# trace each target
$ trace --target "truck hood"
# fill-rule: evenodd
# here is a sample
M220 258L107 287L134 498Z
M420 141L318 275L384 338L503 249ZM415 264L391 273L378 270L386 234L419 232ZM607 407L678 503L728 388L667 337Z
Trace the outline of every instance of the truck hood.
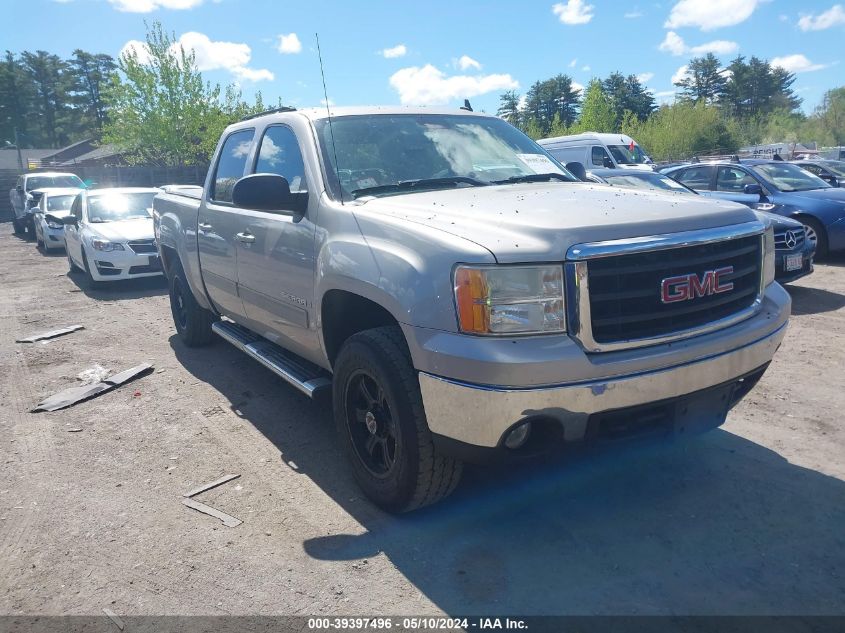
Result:
M88 225L92 232L106 240L114 242L122 242L154 238L154 233L153 222L152 218L139 218L132 219L90 224Z
M720 202L698 196L635 190L588 183L553 182L442 190L359 200L355 207L355 214L365 214L377 222L379 216L388 216L432 227L475 243L489 250L499 262L545 261L563 259L568 249L575 244L712 228L754 221L757 217L748 207L730 202Z

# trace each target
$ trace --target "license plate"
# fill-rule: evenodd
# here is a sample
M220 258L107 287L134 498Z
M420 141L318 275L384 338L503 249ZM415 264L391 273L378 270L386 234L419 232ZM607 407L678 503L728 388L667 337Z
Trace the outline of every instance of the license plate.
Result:
M803 256L800 254L796 254L794 255L787 255L785 259L785 271L788 272L801 269L803 266Z

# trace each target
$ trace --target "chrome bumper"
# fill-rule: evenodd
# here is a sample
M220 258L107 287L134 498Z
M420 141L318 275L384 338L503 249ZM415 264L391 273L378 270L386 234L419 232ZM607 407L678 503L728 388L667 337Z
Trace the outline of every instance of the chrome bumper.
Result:
M467 384L420 371L419 380L429 429L435 434L475 446L486 447L499 446L504 433L520 420L540 416L557 420L562 424L565 441L578 441L584 437L589 416L593 414L665 400L707 389L747 374L767 364L772 358L786 333L786 322L761 338L739 348L669 368L599 380L539 388L517 389Z

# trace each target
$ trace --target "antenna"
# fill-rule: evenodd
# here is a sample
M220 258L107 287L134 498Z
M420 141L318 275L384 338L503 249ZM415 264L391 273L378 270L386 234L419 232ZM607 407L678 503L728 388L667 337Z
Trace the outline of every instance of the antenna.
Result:
M325 76L324 72L318 33L315 33L318 55L319 60L326 107L332 145L332 149L334 156L336 176L340 190L340 200L342 207L344 203L343 196L343 188L341 182L334 135L332 120L326 86Z

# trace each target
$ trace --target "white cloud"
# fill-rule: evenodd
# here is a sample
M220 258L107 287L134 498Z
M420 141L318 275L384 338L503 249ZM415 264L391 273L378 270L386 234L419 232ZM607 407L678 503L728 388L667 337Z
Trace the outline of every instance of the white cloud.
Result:
M795 54L773 58L770 62L771 66L782 68L792 73L800 73L820 70L827 67L827 64L813 64L804 54Z
M302 49L302 45L296 33L295 32L287 34L279 34L278 36L277 51L283 54L296 54L300 53Z
M520 111L524 111L527 106L527 96L525 95L521 95L518 102L517 109Z
M654 73L650 72L640 73L640 74L636 75L637 80L641 83L644 84L651 80L654 76Z
M381 55L385 58L389 59L402 57L407 54L407 47L403 44L399 44L393 47L386 48L381 51Z
M449 76L429 63L422 67L408 67L399 70L390 77L389 82L399 95L402 104L430 105L445 104L451 101L460 100L499 90L517 89L519 85L509 74L469 75Z
M588 65L585 65L580 69L584 72L589 72L591 69L592 68Z
M845 24L845 10L842 5L836 4L828 10L816 16L809 14L802 14L798 22L799 28L803 31L813 31L824 30L840 24Z
M691 27L699 27L703 32L738 24L747 20L764 0L681 0L674 5L664 26L668 28Z
M320 99L320 104L324 106L332 107L336 105L334 101L330 99L326 100L327 99Z
M477 70L481 70L481 64L476 60L466 55L462 55L457 61L458 67L462 70L467 70L471 68Z
M689 77L689 69L688 65L682 65L675 73L671 78L671 83L674 84L681 82Z
M187 32L180 36L171 48L171 54L178 56L180 47L188 54L193 54L197 68L201 71L226 70L232 73L239 80L255 82L274 79L274 75L269 69L256 69L248 67L251 57L251 49L247 44L221 41L213 41L203 33L193 32ZM136 40L129 40L120 51L121 56L130 53L135 53L140 64L148 64L150 60L150 53L146 43Z
M577 64L577 58L573 58L569 64L570 69L571 68L575 68Z
M572 81L571 84L573 90L577 92L583 92L585 88L585 86L576 81Z
M628 12L624 14L624 18L629 19L636 19L642 17L643 17L643 13L637 10L633 10L635 11Z
M658 47L660 51L669 53L675 56L678 56L686 54L701 55L708 53L713 53L716 55L726 55L734 53L739 49L739 45L735 42L724 40L716 40L703 44L697 46L689 47L679 35L673 31L668 31L663 41Z
M560 2L552 6L553 14L557 15L561 23L571 25L576 25L589 23L594 16L593 11L595 6L584 3L584 0L568 0L564 3Z
M111 5L119 11L137 13L148 13L160 9L184 10L193 8L202 4L203 0L108 0Z

